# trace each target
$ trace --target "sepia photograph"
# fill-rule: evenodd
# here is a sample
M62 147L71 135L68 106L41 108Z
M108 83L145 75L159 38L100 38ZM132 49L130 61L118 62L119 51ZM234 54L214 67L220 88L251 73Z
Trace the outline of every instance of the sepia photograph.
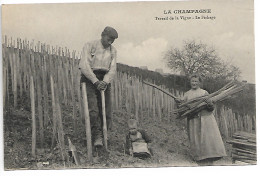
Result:
M257 165L255 62L254 0L193 0L187 1L86 2L1 4L2 90L3 142L4 171L26 170L95 169L136 168L236 166Z

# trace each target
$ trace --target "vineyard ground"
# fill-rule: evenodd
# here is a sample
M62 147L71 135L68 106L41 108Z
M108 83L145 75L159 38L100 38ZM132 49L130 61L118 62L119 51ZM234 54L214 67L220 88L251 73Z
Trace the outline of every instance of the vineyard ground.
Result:
M6 170L27 169L54 169L77 168L111 168L134 167L154 167L177 166L198 166L190 157L189 144L186 129L185 121L173 120L169 123L165 118L160 121L151 117L144 113L144 117L140 117L140 123L139 127L146 130L153 140L151 145L154 154L151 159L143 160L131 157L124 153L124 142L127 128L126 121L132 115L124 111L115 111L113 114L113 126L108 135L109 140L108 143L109 152L101 152L104 154L94 158L94 162L91 164L88 162L86 141L85 122L81 120L78 112L76 116L77 120L77 128L76 133L73 127L72 112L72 107L63 105L62 110L63 125L65 136L65 143L68 148L68 136L76 147L79 155L81 164L77 166L71 160L64 165L61 159L58 147L51 149L52 127L52 123L45 126L45 142L43 148L40 148L39 139L37 137L37 155L35 159L31 155L31 116L29 104L20 102L18 108L14 109L8 105L9 109L4 118L4 166ZM228 156L215 163L217 165L228 165L232 164L230 156ZM227 152L230 153L230 146L226 144Z

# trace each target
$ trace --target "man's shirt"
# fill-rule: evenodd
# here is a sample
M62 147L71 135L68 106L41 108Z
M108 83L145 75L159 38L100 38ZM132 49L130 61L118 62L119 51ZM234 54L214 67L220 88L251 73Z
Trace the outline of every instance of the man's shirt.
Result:
M106 83L110 83L112 80L116 72L116 61L117 53L116 49L112 45L108 48L104 48L101 42L101 40L95 40L84 45L82 53L82 57L79 64L79 68L80 68L82 73L93 83L97 81L99 81L93 71L98 70L105 71L107 72L103 79Z

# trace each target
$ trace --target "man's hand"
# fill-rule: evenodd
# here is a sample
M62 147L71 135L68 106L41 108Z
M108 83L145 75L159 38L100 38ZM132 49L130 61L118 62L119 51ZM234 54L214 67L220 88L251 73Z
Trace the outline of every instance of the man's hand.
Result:
M107 87L108 84L104 81L101 81L100 88L99 86L100 91L103 90L105 91Z
M107 86L107 83L103 81L98 81L94 83L95 87L100 91L102 90L106 90Z

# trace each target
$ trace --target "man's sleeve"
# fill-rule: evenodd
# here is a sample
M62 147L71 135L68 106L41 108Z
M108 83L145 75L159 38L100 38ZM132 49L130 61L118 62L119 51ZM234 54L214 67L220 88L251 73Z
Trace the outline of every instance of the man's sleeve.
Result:
M92 69L91 68L89 60L90 60L91 56L91 45L92 44L88 43L84 45L82 52L82 57L79 64L79 69L82 71L80 72L86 76L84 77L87 77L93 84L98 81L99 81L96 77L96 75L94 74Z
M111 83L111 80L112 82L114 76L116 73L116 64L117 52L115 48L114 51L112 55L112 59L109 71L104 77L103 81L105 81L107 83Z

